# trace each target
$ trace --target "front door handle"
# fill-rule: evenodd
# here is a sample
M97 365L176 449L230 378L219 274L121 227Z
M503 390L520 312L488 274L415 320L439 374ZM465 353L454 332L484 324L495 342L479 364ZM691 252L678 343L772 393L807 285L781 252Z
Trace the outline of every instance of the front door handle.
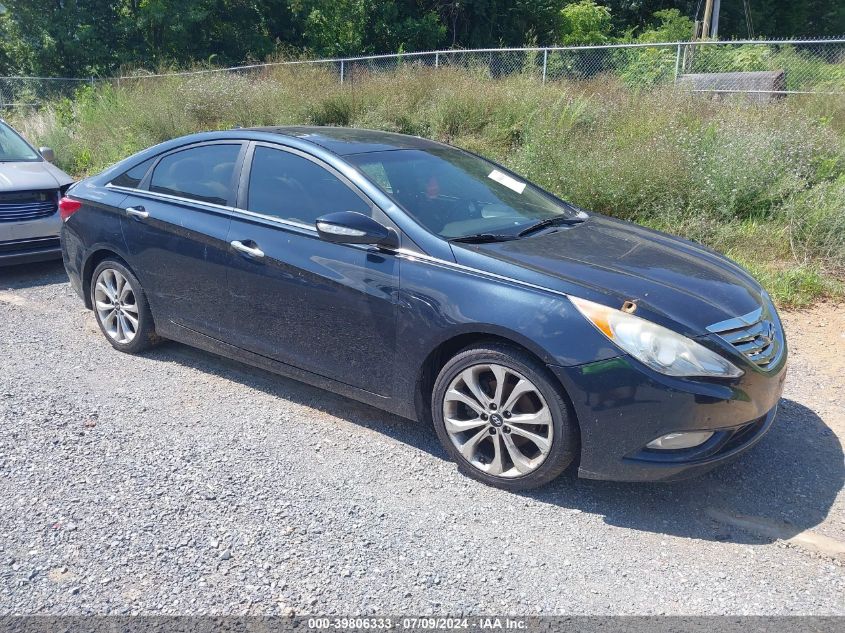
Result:
M130 217L137 219L145 219L149 217L149 213L141 205L136 207L129 207L125 209L126 214Z
M253 258L259 259L264 257L264 252L256 246L254 247L249 246L240 241L235 240L230 242L231 247L237 251Z

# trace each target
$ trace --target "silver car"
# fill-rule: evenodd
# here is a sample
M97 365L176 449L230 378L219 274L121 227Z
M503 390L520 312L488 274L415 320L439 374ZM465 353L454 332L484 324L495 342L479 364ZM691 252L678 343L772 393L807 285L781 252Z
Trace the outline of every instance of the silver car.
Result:
M61 223L58 211L59 199L73 182L72 178L51 163L53 152L48 148L35 149L0 118L0 265L14 264L41 261L61 257L59 234Z

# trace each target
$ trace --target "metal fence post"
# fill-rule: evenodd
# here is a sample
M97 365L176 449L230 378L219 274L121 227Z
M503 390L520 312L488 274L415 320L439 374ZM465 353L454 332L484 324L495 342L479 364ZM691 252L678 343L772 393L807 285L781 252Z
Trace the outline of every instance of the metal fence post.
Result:
M681 51L682 43L678 41L677 48L675 65L674 76L674 83L677 83L679 72L681 56Z
M544 49L543 54L543 62L542 83L546 83L547 72L548 54L548 49Z
M340 83L343 84L344 82L344 73L345 69L344 65L344 61L342 58L340 61Z
M438 68L439 66L439 52L435 52L435 68Z

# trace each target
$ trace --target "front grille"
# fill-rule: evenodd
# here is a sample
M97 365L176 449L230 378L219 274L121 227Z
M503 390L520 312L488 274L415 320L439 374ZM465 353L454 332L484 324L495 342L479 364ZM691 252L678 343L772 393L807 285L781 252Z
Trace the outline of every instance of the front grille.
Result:
M719 336L748 358L751 362L764 369L774 367L781 356L784 349L784 343L783 334L780 325L771 308L767 305L748 314L711 325L706 330Z
M0 193L0 222L17 222L37 219L51 216L57 211L58 191L52 190L50 191L35 191Z

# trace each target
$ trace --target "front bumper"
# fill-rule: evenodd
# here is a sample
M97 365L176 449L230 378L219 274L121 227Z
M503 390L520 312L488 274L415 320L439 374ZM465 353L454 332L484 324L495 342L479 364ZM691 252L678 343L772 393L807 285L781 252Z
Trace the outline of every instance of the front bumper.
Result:
M59 241L61 222L58 212L49 216L32 220L16 222L0 222L0 266L30 263L61 258L61 249Z
M786 353L776 366L769 371L747 368L745 375L733 382L669 377L655 372L627 356L574 367L551 367L572 400L581 430L581 454L579 477L623 481L672 481L703 473L749 449L763 437L774 421L786 374ZM680 431L715 431L714 436L701 446L677 451L657 451L645 449L646 444L658 437Z
M59 259L62 255L59 237L44 237L31 239L0 242L0 266L14 265Z

